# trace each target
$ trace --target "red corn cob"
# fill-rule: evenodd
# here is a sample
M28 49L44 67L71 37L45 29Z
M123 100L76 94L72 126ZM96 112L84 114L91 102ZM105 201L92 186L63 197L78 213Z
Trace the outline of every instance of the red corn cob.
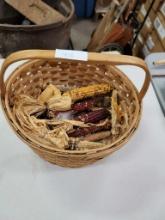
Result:
M83 113L79 115L76 118L75 116L75 120L79 120L85 123L96 123L101 120L106 118L109 114L109 111L105 109L100 109L87 113Z
M72 109L77 112L81 112L86 111L91 109L95 106L99 107L103 106L101 107L105 107L109 106L109 100L110 100L109 96L100 96L102 95L95 97L94 98L90 98L77 102L72 105Z
M86 99L86 100L79 102L76 103L72 105L72 109L77 112L80 112L88 110L92 108L96 102L96 99Z
M112 129L111 128L111 123L109 122L108 121L105 125L101 126L95 126L95 125L90 127L82 128L78 128L73 131L74 132L68 133L69 138L70 137L79 137L84 136L95 133L100 131L104 131Z

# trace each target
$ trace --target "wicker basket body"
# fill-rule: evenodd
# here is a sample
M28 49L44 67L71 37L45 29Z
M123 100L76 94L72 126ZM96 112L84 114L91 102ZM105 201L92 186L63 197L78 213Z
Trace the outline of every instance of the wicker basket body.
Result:
M12 54L7 58L3 64L0 77L1 99L2 105L5 115L16 134L41 157L50 162L65 167L80 167L94 162L101 159L117 150L126 143L135 131L139 123L141 114L141 102L148 88L150 80L146 65L141 59L127 56L117 55L108 55L93 53L88 53L88 61L76 61L60 59L54 59L55 51L39 51L33 50L31 51L23 51ZM12 112L12 108L15 98L22 93L35 97L39 97L38 96L48 84L62 85L65 89L73 87L82 86L101 82L111 82L115 88L124 94L128 105L133 105L134 107L129 116L130 126L117 140L113 141L110 138L106 140L106 146L102 148L80 151L73 151L56 149L51 146L45 145L44 142L40 142L28 136L24 130L19 126L14 117ZM119 69L113 66L117 64L127 64L136 65L144 69L146 73L145 81L140 92L139 93L132 83ZM13 63L20 60L26 60L29 59L33 59L23 64L12 73L4 84L4 75L8 66Z

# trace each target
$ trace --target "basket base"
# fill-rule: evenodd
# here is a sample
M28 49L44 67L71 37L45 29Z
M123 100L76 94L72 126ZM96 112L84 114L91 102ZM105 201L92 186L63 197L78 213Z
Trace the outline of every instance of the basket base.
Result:
M101 153L96 154L94 158L93 155L89 155L79 156L80 155L75 156L69 155L71 156L61 156L54 154L53 154L49 152L45 153L45 150L44 152L33 149L31 149L43 159L47 161L52 164L67 168L78 168L86 166L94 163L98 161L99 160L103 159L104 157L108 156L119 149L119 145L118 147L113 147L108 150L109 152L106 151ZM120 147L122 147L121 145Z

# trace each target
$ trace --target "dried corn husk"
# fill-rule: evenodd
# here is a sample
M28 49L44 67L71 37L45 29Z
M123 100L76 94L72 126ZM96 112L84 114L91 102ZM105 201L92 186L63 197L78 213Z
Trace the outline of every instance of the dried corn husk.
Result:
M68 144L69 138L65 130L61 128L60 128L58 129L57 129L55 133L51 134L49 133L46 135L45 136L46 139L50 141L50 142L54 144L54 146L61 149L65 149L65 148Z
M89 149L94 149L97 148L95 149L103 147L106 145L98 142L92 142L84 140L85 141L80 141L78 144L78 149L82 150Z
M111 131L101 131L103 132L98 132L94 134L89 135L84 138L84 140L91 141L98 141L106 138L110 136L111 135Z
M109 97L111 105L108 110L110 111L111 115L111 120L110 118L100 121L96 126L103 126L110 122L112 128L111 130L98 132L94 134L89 135L84 138L74 138L68 137L67 132L71 131L78 127L82 128L89 127L95 124L89 123L85 123L80 121L69 119L70 116L64 117L59 117L55 114L54 118L50 119L39 119L35 117L47 111L64 112L70 110L72 103L77 100L95 95L105 94L111 90L113 90L109 84L101 84L97 85L92 85L72 90L65 92L62 96L60 91L57 87L53 85L49 85L41 94L37 99L24 95L18 97L13 108L13 112L17 121L23 130L27 133L28 137L33 137L41 143L44 141L47 145L55 148L76 150L93 149L99 148L105 146L106 144L107 137L111 137L113 142L125 129L129 127L129 120L130 120L128 116L130 112L134 110L132 106L128 107L127 100L123 100L123 96L121 95L120 103L118 103L118 96L120 96L115 88L112 92L112 97L108 96L106 101L109 103Z
M55 96L51 98L47 101L47 105L50 110L59 111L67 111L71 109L71 107L72 101L70 96L66 96L56 97Z
M51 120L47 119L38 119L34 116L30 114L32 113L36 113L36 111L41 110L45 110L45 106L43 105L38 104L37 100L34 99L30 97L24 95L20 97L19 98L15 105L13 111L17 120L21 126L28 134L28 136L35 137L39 141L42 143L42 140L47 141L47 142L52 144L53 146L58 148L65 149L68 144L69 138L66 132L74 128L72 127L75 126L86 127L89 125L86 125L82 122L80 122L72 120L67 120L61 121L54 119ZM51 130L48 129L48 126L52 126L53 129Z
M51 97L60 97L61 95L61 91L55 86L51 84L49 85L48 85L46 89L42 92L38 98L39 103L43 103L42 104L47 102Z
M14 107L17 108L21 109L19 108L25 109L28 114L31 115L36 113L40 111L44 111L46 108L45 106L37 102L37 100L33 98L26 95L21 95L21 97L20 95L16 101L15 99L15 103Z
M117 98L117 91L115 90L113 90L111 100L111 110L112 124L112 134L115 134L115 128L117 121L117 113L118 109Z

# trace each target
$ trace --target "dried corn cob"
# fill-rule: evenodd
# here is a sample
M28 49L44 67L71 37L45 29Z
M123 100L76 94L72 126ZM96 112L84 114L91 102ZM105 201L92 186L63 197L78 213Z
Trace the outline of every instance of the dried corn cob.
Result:
M93 98L88 98L84 100L79 101L75 103L72 105L72 109L76 112L81 112L85 111L90 110L95 107L110 107L111 101L110 97L108 96L100 95L102 96L98 96Z
M90 127L82 128L78 128L70 132L68 132L68 136L71 137L78 137L85 136L90 133L93 133L97 131L97 127L96 126L92 126Z
M101 84L89 85L89 86L73 89L64 93L63 95L66 96L66 95L71 97L73 103L74 102L78 100L84 99L85 98L94 96L108 93L109 91L110 93L111 88L110 84L103 83Z
M84 140L91 141L97 141L107 138L111 135L111 131L100 131L102 132L98 132L94 134L91 134L85 137Z
M92 142L84 140L85 141L80 141L78 144L77 149L81 150L88 149L96 149L101 148L105 146L105 144L97 142Z
M71 132L68 132L68 136L71 137L79 137L86 136L86 135L95 133L101 131L106 131L111 129L111 122L109 121L104 125L98 126L94 125L89 127L84 128L80 127L82 128L78 128Z
M76 103L72 105L72 109L77 112L82 112L83 111L90 110L94 105L96 101L97 100L93 99L89 98L91 99L86 99L86 100L79 102Z
M79 140L78 140L74 138L70 138L68 144L68 146L66 146L66 150L77 150L78 146Z
M109 116L110 113L109 112L107 109L99 109L91 112L85 113L83 113L75 117L75 120L79 120L85 123L96 123L101 120L104 119Z

